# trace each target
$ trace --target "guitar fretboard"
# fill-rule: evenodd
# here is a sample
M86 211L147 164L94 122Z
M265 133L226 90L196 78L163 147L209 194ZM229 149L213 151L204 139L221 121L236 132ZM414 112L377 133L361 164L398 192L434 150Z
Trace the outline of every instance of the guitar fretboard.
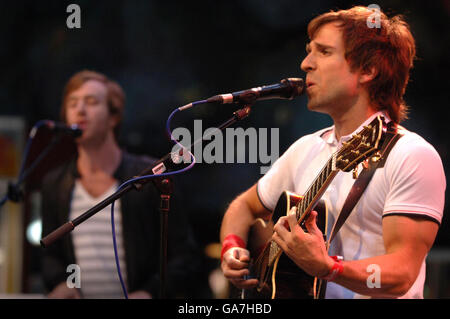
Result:
M306 217L308 213L312 210L323 194L328 186L334 178L338 171L336 168L336 160L338 153L337 151L327 162L304 195L304 196L297 206L297 211L296 216L298 223L301 223ZM270 246L269 261L269 265L271 265L282 251L280 246L276 242L272 240Z
M304 222L319 201L322 196L329 185L335 177L338 171L349 172L362 162L370 157L378 150L378 146L382 138L382 134L386 129L384 119L380 115L375 118L366 126L357 133L353 135L351 139L342 143L342 147L336 152L329 159L305 193L303 197L297 204L296 220L299 225L303 226ZM259 281L258 287L262 289L265 284L269 284L270 272L271 267L275 273L279 258L283 252L280 246L275 241L270 240L256 260L253 268ZM279 200L284 200L284 197L289 195L284 194ZM290 209L290 202L286 204ZM282 212L277 212L277 217ZM380 153L376 158L380 158ZM285 206L280 206L283 210Z
M309 188L304 195L303 199L298 203L297 208L297 221L300 222L306 217L305 215L312 209L323 194L329 184L338 172L336 169L336 159L337 153L334 153L332 157L329 159L320 172Z

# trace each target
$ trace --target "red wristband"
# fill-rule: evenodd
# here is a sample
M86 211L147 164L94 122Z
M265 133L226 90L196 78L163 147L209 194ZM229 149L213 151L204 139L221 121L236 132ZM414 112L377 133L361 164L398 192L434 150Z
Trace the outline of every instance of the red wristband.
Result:
M329 273L324 277L320 278L327 281L332 281L336 279L343 271L344 266L343 268L342 257L340 256L330 256L335 261L333 266Z
M222 245L221 256L221 261L222 261L224 253L229 249L233 247L247 248L246 247L246 245L243 239L238 236L234 234L228 234L223 241Z

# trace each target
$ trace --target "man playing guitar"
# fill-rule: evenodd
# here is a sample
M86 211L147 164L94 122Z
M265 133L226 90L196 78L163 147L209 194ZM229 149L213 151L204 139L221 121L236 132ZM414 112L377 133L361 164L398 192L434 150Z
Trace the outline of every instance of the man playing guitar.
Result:
M309 110L328 114L333 120L333 126L303 137L296 141L255 185L240 195L231 203L224 216L221 227L222 255L222 269L225 276L238 288L251 289L258 285L259 279L251 277L249 267L251 259L256 258L248 251L249 230L258 218L270 220L280 194L285 190L299 194L304 194L327 160L363 127L378 117L398 125L406 116L406 107L403 97L415 55L415 42L407 24L400 16L389 18L380 11L380 26L370 24L373 11L364 7L354 7L350 9L325 13L312 20L308 26L309 42L306 47L307 55L301 64L301 69L306 72L306 86ZM393 147L383 167L376 170L371 181L348 218L328 248L323 231L318 228L316 222L317 212L311 210L303 225L299 225L295 207L274 222L271 238L296 266L310 276L328 280L325 298L422 298L425 278L425 258L433 244L442 219L446 183L441 159L433 147L420 136L403 128L397 127L402 136ZM355 180L350 172L339 172L321 197L328 207L328 235ZM369 284L369 278L376 270L379 282Z

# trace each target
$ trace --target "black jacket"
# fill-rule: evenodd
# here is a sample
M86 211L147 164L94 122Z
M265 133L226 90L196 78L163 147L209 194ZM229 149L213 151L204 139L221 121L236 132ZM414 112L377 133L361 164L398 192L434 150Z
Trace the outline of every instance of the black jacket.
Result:
M132 190L121 197L123 238L126 264L128 292L139 290L145 290L155 297L159 296L160 285L159 281L160 221L160 214L159 210L160 198L159 193L153 183L149 181L140 191ZM170 298L187 297L190 293L190 289L195 283L199 268L196 257L197 251L188 225L186 213L181 211L180 199L176 192L172 196L169 215L168 262L166 277L166 297ZM68 221L70 208L70 203L75 180L78 176L75 159L59 167L48 173L43 182L42 191L42 221L43 225L42 234L46 235ZM68 275L66 271L68 264L76 264L72 236L68 234L58 240L48 247L43 249L42 268L43 277L46 288L50 291L58 284L66 281ZM120 185L125 181L137 175L144 169L151 165L155 161L147 157L132 155L123 151L121 163L114 174Z

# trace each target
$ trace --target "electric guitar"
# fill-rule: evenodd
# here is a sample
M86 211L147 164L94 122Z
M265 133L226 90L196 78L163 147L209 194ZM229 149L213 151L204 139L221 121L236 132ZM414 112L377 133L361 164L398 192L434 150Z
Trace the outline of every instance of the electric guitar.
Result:
M379 150L380 142L386 129L385 123L380 115L369 124L365 126L338 150L331 157L324 166L316 178L303 196L286 191L282 193L273 212L272 220L266 221L258 219L252 227L249 234L248 248L251 256L259 256L250 261L250 277L259 279L258 285L252 289L245 289L240 291L240 298L324 298L326 283L319 279L308 275L283 253L281 249L275 241L271 240L274 224L282 215L287 215L293 206L297 207L296 217L299 225L306 231L304 223L313 209L318 212L317 225L324 235L324 241L326 242L327 226L327 208L325 202L320 199L336 175L340 171L349 172L353 170L355 179L358 164L371 157L373 161L380 158ZM325 244L328 250L329 242Z

